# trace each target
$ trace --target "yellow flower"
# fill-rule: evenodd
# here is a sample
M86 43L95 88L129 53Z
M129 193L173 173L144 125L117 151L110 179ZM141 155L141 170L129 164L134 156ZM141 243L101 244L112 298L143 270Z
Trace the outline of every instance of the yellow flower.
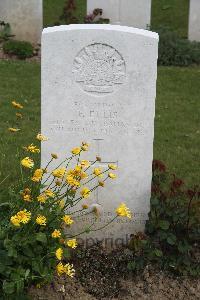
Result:
M82 166L80 167L85 167L86 168L90 166L90 162L87 160L81 160L80 165Z
M70 239L72 240L68 240L66 243L68 247L75 249L76 248L78 244L76 239Z
M89 145L88 143L82 142L82 147L80 148L84 151L88 151Z
M17 227L21 226L20 225L20 219L16 216L18 215L15 215L11 217L10 220L13 225Z
M73 175L68 175L66 179L66 182L70 185L74 187L79 187L80 186L80 182L73 177Z
M74 277L75 273L75 270L73 268L73 264L70 265L69 263L65 265L64 268L65 271L64 271L66 274L67 275L70 277Z
M43 170L41 169L36 169L34 173L32 178L31 179L32 181L37 182L41 181L43 174Z
M86 203L84 204L82 204L82 208L84 209L88 209L89 207Z
M31 202L31 195L27 194L23 196L23 200L29 202Z
M81 196L84 198L88 198L89 197L91 192L90 189L89 189L86 187L84 187L80 192Z
M54 153L51 153L52 158L54 159L58 159L58 155Z
M58 248L55 253L56 254L56 258L59 260L62 260L63 253L63 249L62 248Z
M57 238L61 237L61 231L56 229L52 232L52 238Z
M45 190L44 192L47 197L51 197L51 198L55 197L55 195L53 191L50 189Z
M16 117L22 119L23 117L24 116L20 113L16 113Z
M47 220L45 216L39 215L38 215L36 219L36 223L42 226L46 226L46 222Z
M60 169L55 169L52 173L53 176L58 178L62 178L65 174L66 173L66 169L64 168L58 168Z
M81 150L81 148L80 147L75 147L77 148L73 148L71 151L71 152L73 155L77 155L80 154Z
M20 105L22 104L15 102L17 101L12 101L12 105L16 108L19 109L23 109L23 105Z
M117 168L117 166L113 164L110 164L108 165L109 169L116 170Z
M48 139L48 138L40 133L38 133L36 137L37 140L42 141L47 141Z
M63 209L65 205L65 201L66 200L62 199L58 201L58 203L61 209Z
M25 157L25 158L21 160L21 165L24 167L29 168L33 168L34 164L33 160L31 158L27 157Z
M17 215L17 216L21 223L25 224L29 222L31 218L31 212L26 210L26 209L23 210L18 212Z
M30 202L31 200L31 190L29 188L25 188L23 191L22 193L21 191L21 194L23 198L24 201Z
M112 179L115 179L117 177L116 174L112 173L108 173L108 177Z
M47 199L47 195L46 195L44 193L40 194L37 198L38 202L43 203L45 203Z
M56 186L61 186L62 184L62 182L58 180L55 181Z
M64 266L61 262L56 266L57 274L60 276L65 273L65 267Z
M31 153L40 153L40 149L38 148L36 148L38 147L32 144L28 145L30 146L24 147L25 150Z
M100 168L94 168L93 173L93 174L97 176L102 177L102 169Z
M60 276L64 274L64 273L70 277L73 277L75 274L75 269L74 271L72 263L71 266L69 263L65 265L64 266L61 262L56 266L57 274Z
M124 203L121 203L117 209L116 210L117 215L121 217L126 217L131 218L131 213L129 209L129 207L128 209Z
M106 184L102 181L100 181L98 182L99 186L104 187L105 185Z
M74 223L73 219L68 215L66 215L61 219L66 223L64 224L70 225Z
M22 129L14 128L9 128L7 129L11 132L17 132L21 130Z

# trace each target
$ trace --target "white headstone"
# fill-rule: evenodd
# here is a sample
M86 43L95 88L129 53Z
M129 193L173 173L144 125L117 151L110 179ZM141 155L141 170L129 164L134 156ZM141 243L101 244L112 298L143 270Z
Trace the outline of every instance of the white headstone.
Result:
M5 22L10 23L12 32L15 36L15 39L29 41L35 44L40 43L43 24L43 8L42 10L43 0L0 0L0 20Z
M190 0L190 5L189 22L189 40L194 41L194 40L199 41L200 41L200 0Z
M104 188L100 188L90 199L90 203L97 203L101 205L103 213L97 223L97 227L102 226L115 215L115 208L124 201L133 213L133 219L120 218L102 231L91 234L92 237L103 238L112 238L113 242L119 243L118 237L124 240L132 233L143 230L149 209L152 169L156 87L158 44L158 35L153 32L115 25L70 25L44 29L42 39L42 133L48 136L50 140L42 145L42 167L46 164L49 159L50 153L55 152L62 158L75 146L81 145L81 141L87 141L91 146L91 151L86 153L86 158L91 161L95 160L96 154L101 156L102 160L100 166L104 167L110 162L118 165L118 179L107 181ZM83 226L83 221L94 219L93 214L82 218L78 225Z
M150 26L151 14L151 0L87 0L87 14L91 14L95 8L99 8L103 9L103 13L102 17L110 19L110 24L114 24L121 25L130 26L138 28L146 29L149 24Z

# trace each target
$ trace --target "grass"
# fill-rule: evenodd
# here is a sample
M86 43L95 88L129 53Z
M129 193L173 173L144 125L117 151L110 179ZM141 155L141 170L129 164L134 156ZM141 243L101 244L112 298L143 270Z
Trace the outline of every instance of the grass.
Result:
M22 155L22 147L34 141L35 134L39 131L40 125L40 65L36 63L28 63L21 61L17 62L7 61L0 61L0 82L1 80L0 91L1 114L0 123L0 183L3 181L6 176L10 176L5 180L3 184L0 184L0 195L2 191L7 193L7 187L11 184L9 183L17 182L20 175L19 163L19 159ZM23 114L23 118L19 123L15 115L15 110L11 105L11 101L14 99L24 105ZM13 133L8 132L8 127L17 127L21 128L21 132Z
M200 147L200 130L199 126L200 106L199 98L200 90L199 82L200 68L160 67L158 73L156 110L155 129L154 157L162 160L166 162L171 172L174 173L186 180L189 184L198 184L200 177L199 169L200 155L199 151Z
M188 35L188 30L189 8L189 0L153 0L152 3L152 17L151 26L155 29L161 26L167 27L172 30L177 32L181 37L185 37L185 39Z
M62 15L64 6L66 2L66 0L45 0L43 1L44 11L44 27L52 26L56 23L64 24L65 23L58 18ZM80 23L83 23L83 20L86 14L86 0L76 0L76 10L75 15L78 19Z
M189 0L152 0L152 11L151 22L152 28L156 29L161 26L165 26L172 30L177 31L181 37L187 37L188 33L189 4ZM66 0L43 0L44 10L44 27L52 26L57 23L64 24L64 22L59 20L59 16L62 14L63 10ZM76 5L77 9L76 10L75 15L78 19L80 23L83 23L84 16L86 15L86 0L75 0Z
M200 108L199 95L200 91L199 82L199 78L200 68L159 67L158 73L156 111L155 130L154 157L161 160L165 161L169 167L170 171L185 179L190 184L199 183L199 163L200 135L199 122ZM1 108L0 131L0 183L6 176L10 175L0 187L0 193L7 190L8 186L12 183L17 182L20 175L19 163L20 157L26 155L22 149L22 147L35 141L35 135L40 129L40 65L37 63L4 61L0 61L0 98ZM17 124L22 130L16 133L12 133L8 132L7 127L16 126L15 111L9 103L14 99L23 103L24 107L23 111L24 117L20 124Z

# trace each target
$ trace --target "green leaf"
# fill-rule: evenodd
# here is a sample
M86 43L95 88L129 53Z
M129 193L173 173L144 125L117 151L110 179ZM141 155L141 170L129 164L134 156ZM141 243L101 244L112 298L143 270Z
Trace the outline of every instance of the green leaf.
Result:
M38 241L44 244L48 243L47 242L47 237L45 233L40 232L36 234L36 241Z
M188 241L183 240L185 241L180 241L178 245L178 250L182 253L187 253L191 248L191 246L186 242Z
M176 236L172 234L170 234L167 239L168 244L173 245L176 243Z
M15 291L15 286L14 282L10 282L4 281L3 284L3 289L6 294L13 294Z
M160 220L158 225L159 225L160 228L164 230L165 230L169 229L170 223L168 221L164 220Z
M159 204L159 200L156 198L151 198L151 204L157 206Z
M27 269L25 273L25 277L24 275L26 281L26 279L27 279L30 273L30 269Z
M15 248L11 247L8 249L8 257L12 257L17 258L17 250Z
M136 262L134 260L133 262L129 262L127 265L128 270L133 271L131 270L135 270L136 266Z
M162 257L163 256L163 252L161 250L157 249L155 249L154 252L157 257Z

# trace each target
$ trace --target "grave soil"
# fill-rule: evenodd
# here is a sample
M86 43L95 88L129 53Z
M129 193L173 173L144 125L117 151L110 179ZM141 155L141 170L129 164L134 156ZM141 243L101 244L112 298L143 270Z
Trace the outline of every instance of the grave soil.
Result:
M127 264L130 260L132 256L131 252L127 249L119 249L109 253L99 246L94 246L85 250L80 249L76 251L76 257L72 258L72 261L76 270L76 277L72 279L71 278L55 277L52 284L39 288L31 287L29 294L33 300L89 300L124 299L122 300L137 299L159 300L166 299L189 299L193 300L200 299L200 278L195 279L186 277L179 277L160 270L155 266L147 266L141 274L135 275L127 270Z

